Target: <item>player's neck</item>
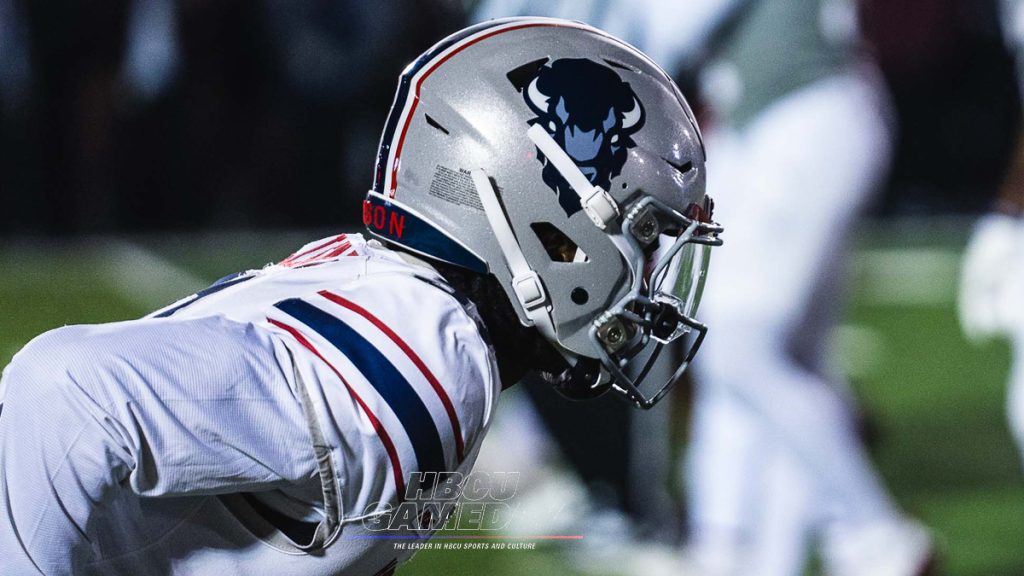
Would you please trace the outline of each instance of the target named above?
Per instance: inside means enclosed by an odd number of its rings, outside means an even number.
[[[535,328],[525,326],[521,323],[504,290],[493,276],[477,274],[451,265],[437,263],[433,266],[448,282],[458,292],[473,303],[488,332],[488,337],[494,349],[503,388],[509,387],[521,380],[530,372],[543,370],[559,372],[565,368],[564,361]]]

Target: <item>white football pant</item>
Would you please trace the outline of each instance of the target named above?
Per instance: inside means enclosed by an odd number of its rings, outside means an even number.
[[[899,516],[862,448],[842,386],[826,377],[827,340],[839,302],[845,243],[857,216],[887,167],[892,137],[884,117],[881,91],[866,79],[852,73],[819,81],[777,101],[741,131],[722,130],[708,136],[708,190],[716,200],[716,220],[726,224],[725,246],[715,250],[700,315],[711,330],[694,366],[698,383],[692,439],[687,465],[693,553],[712,572],[786,576],[801,574],[809,536],[830,520],[855,527],[895,521]]]

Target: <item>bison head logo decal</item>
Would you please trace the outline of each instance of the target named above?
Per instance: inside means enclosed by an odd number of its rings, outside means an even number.
[[[619,174],[627,158],[627,149],[636,145],[631,136],[643,126],[645,114],[641,103],[630,86],[611,68],[587,59],[559,59],[547,65],[544,61],[534,62],[510,73],[509,78],[522,92],[527,105],[537,115],[529,124],[541,124],[574,161],[592,184],[608,189],[611,179]],[[538,150],[538,159],[544,166],[542,176],[545,183],[558,195],[561,206],[570,216],[581,209],[579,198],[566,181]]]

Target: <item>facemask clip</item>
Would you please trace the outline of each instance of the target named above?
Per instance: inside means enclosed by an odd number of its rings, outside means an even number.
[[[688,328],[684,322],[685,316],[682,312],[680,303],[676,300],[660,297],[656,297],[653,308],[651,336],[659,342],[664,343],[672,342],[687,332]]]

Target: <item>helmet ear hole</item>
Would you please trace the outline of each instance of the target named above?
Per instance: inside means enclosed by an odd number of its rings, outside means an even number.
[[[560,230],[552,224],[547,222],[535,222],[530,225],[552,262],[587,262],[587,256],[579,247],[579,246]]]
[[[586,289],[580,287],[576,287],[571,291],[570,296],[571,300],[575,303],[579,305],[583,305],[587,303],[589,299],[589,294]]]

